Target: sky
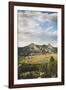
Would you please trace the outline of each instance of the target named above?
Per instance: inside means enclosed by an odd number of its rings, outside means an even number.
[[[17,13],[17,41],[18,47],[23,47],[28,45],[32,43],[34,43],[40,45],[46,44],[46,45],[50,43],[51,45],[56,46],[57,46],[57,12],[51,12],[37,11],[23,10],[18,10]]]

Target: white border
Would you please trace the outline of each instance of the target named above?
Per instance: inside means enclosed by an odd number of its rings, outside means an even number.
[[[18,6],[14,6],[14,84],[26,84],[37,83],[41,83],[54,82],[61,82],[61,9],[53,8],[42,8],[38,7],[40,8],[34,7],[30,7]],[[51,78],[37,79],[27,79],[23,80],[25,79],[19,80],[18,80],[17,76],[18,78],[18,71],[17,73],[18,68],[17,67],[17,61],[18,63],[17,59],[18,61],[17,47],[17,10],[28,10],[41,11],[47,11],[54,12],[58,12],[58,77],[56,78]]]

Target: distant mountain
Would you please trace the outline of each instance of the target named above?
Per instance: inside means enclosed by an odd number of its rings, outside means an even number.
[[[18,47],[18,55],[21,56],[26,56],[39,54],[52,53],[56,53],[57,52],[57,48],[52,46],[51,44],[45,45],[37,45],[33,43],[29,44],[28,46],[22,47]]]

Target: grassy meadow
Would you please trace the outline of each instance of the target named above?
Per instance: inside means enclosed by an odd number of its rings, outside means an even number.
[[[18,59],[18,79],[26,79],[39,78],[48,78],[57,77],[57,53],[51,53],[53,54],[48,53],[47,54],[43,54],[31,56],[30,56],[23,57],[25,56],[19,56]]]

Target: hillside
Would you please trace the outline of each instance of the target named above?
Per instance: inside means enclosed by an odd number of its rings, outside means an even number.
[[[29,46],[22,47],[18,47],[18,79],[26,79],[41,78],[48,78],[57,77],[57,48],[52,46],[51,44],[45,45],[37,45],[33,43],[31,44],[27,45]]]

